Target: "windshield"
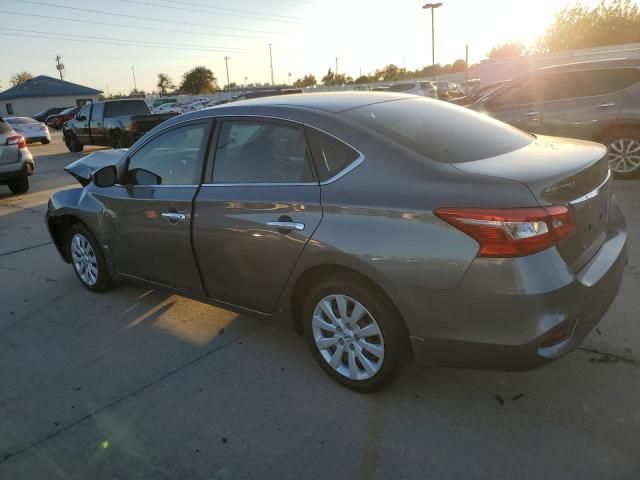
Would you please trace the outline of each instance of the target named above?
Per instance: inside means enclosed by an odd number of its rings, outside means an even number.
[[[60,115],[64,115],[72,113],[78,108],[76,107],[72,107],[67,109],[66,109],[61,112],[60,111]]]
[[[533,141],[534,137],[506,124],[479,113],[443,102],[418,97],[373,104],[346,111],[345,115],[374,131],[433,160],[448,163],[455,163],[473,161],[503,154],[524,147]]]

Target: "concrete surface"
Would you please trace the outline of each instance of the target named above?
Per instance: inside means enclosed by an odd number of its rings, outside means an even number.
[[[38,165],[30,193],[16,197],[0,186],[0,479],[289,479],[521,478],[640,479],[640,334],[637,299],[640,288],[640,181],[618,182],[615,186],[631,227],[631,255],[620,296],[583,348],[609,355],[580,350],[537,371],[510,373],[411,367],[390,390],[377,395],[357,395],[334,384],[314,363],[303,341],[291,331],[154,289],[128,285],[104,295],[91,294],[80,286],[70,266],[60,261],[42,222],[47,200],[52,191],[75,183],[61,168],[81,155],[67,153],[58,135],[50,146],[31,146]]]

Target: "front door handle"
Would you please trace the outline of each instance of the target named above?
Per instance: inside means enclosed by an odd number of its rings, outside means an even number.
[[[541,113],[536,111],[532,111],[524,114],[525,116],[530,117],[539,116],[540,114]]]
[[[273,221],[271,222],[267,222],[267,225],[275,227],[279,230],[286,230],[290,231],[292,230],[303,231],[306,226],[302,223],[290,221]]]
[[[183,213],[175,212],[164,212],[160,214],[164,218],[171,224],[175,224],[184,222],[187,218],[187,214]]]
[[[606,102],[608,103],[604,103],[597,105],[597,108],[607,108],[615,106],[615,103],[611,102]]]

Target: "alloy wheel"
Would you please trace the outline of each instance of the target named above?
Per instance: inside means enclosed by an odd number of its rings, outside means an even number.
[[[315,344],[323,359],[337,372],[347,378],[360,381],[370,379],[379,372],[383,364],[385,352],[383,335],[379,326],[375,319],[361,303],[351,297],[344,295],[335,294],[327,296],[320,300],[314,309],[312,323],[312,333]]]
[[[630,173],[640,169],[640,141],[632,139],[618,139],[608,144],[608,159],[611,170],[617,173]]]
[[[98,277],[98,262],[94,251],[90,243],[86,237],[79,233],[76,233],[73,237],[71,243],[71,251],[73,264],[76,271],[83,282],[89,286],[93,286],[97,283]]]

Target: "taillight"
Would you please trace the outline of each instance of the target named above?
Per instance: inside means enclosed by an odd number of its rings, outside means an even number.
[[[16,136],[11,136],[7,138],[5,145],[17,145],[19,149],[27,147],[26,146],[26,142],[24,137],[20,135],[14,135]]]
[[[449,208],[440,208],[433,211],[435,215],[475,239],[480,245],[479,256],[488,257],[515,257],[524,256],[539,252],[553,246],[573,233],[576,227],[569,209],[563,206],[507,209]]]

